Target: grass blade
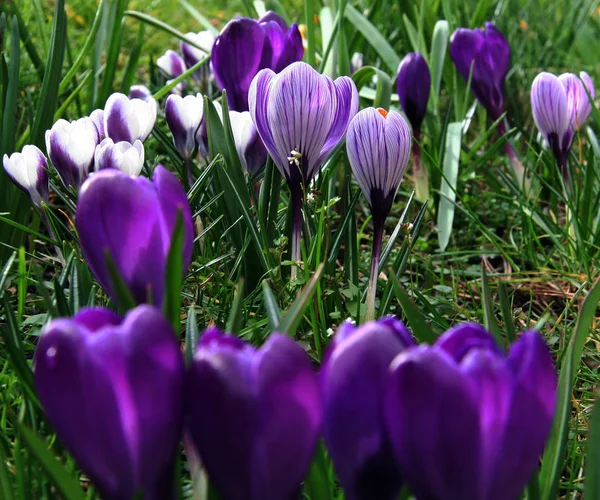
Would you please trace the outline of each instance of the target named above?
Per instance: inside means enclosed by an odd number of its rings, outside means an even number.
[[[455,207],[454,203],[456,198],[456,184],[457,180],[462,137],[461,133],[462,125],[460,122],[449,123],[447,131],[445,151],[443,167],[443,177],[440,190],[440,199],[437,222],[439,230],[438,239],[441,252],[445,250],[449,242],[453,223]]]

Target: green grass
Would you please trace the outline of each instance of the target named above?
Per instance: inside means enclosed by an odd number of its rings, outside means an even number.
[[[364,78],[363,94],[385,103],[395,75],[391,68],[407,51],[420,50],[430,54],[435,22],[447,19],[450,33],[459,26],[474,27],[492,19],[510,41],[512,57],[506,92],[509,133],[527,171],[540,185],[539,195],[530,199],[513,185],[501,143],[484,111],[477,105],[463,139],[451,223],[437,227],[444,162],[444,140],[449,123],[462,122],[474,101],[446,55],[441,66],[440,95],[433,96],[423,130],[423,158],[430,172],[434,198],[426,209],[410,199],[413,183],[408,171],[387,224],[384,245],[396,233],[378,288],[379,315],[394,314],[414,320],[415,310],[405,315],[400,304],[405,298],[393,282],[392,270],[435,335],[460,321],[497,322],[504,336],[536,327],[544,333],[560,369],[573,359],[574,392],[562,406],[568,423],[564,452],[553,466],[546,456],[539,491],[570,499],[582,494],[587,476],[600,473],[599,469],[586,470],[586,448],[600,365],[595,303],[588,302],[588,314],[582,314],[582,306],[600,272],[600,152],[593,148],[600,126],[600,114],[593,113],[575,144],[571,158],[577,195],[566,201],[556,165],[547,153],[541,154],[528,100],[531,82],[539,71],[587,71],[600,88],[600,16],[594,1],[519,0],[359,1],[327,3],[334,13],[311,26],[317,67],[323,54],[322,29],[329,33],[340,6],[352,13],[341,18],[331,50],[332,68],[344,70],[353,51],[363,52],[365,64],[382,70],[380,88]],[[212,324],[231,328],[258,345],[275,326],[292,333],[318,363],[335,327],[347,317],[359,318],[369,273],[371,228],[368,208],[352,179],[343,147],[334,153],[316,184],[303,244],[304,268],[296,281],[289,281],[286,222],[289,192],[274,168],[254,206],[247,202],[255,191],[223,163],[233,164],[224,133],[212,132],[213,151],[220,153],[201,173],[189,197],[202,232],[181,298],[181,309],[168,311],[183,335],[190,317],[200,329]],[[0,305],[0,498],[55,498],[57,488],[64,498],[77,498],[81,476],[46,424],[31,384],[30,364],[40,330],[51,317],[71,315],[86,304],[108,304],[82,259],[72,224],[72,198],[60,188],[51,200],[52,216],[68,263],[63,268],[54,257],[54,247],[21,227],[41,232],[38,217],[0,171],[0,212],[8,212],[0,223],[0,296]],[[173,36],[150,25],[132,17],[125,15],[121,39],[113,38],[110,11],[140,10],[184,33],[203,28],[176,0],[108,1],[100,31],[72,81],[63,88],[44,90],[42,73],[63,77],[82,51],[98,6],[82,0],[67,3],[67,29],[63,64],[49,57],[54,3],[41,0],[27,2],[9,1],[2,48],[6,64],[0,83],[4,95],[11,84],[17,101],[2,100],[1,116],[14,105],[15,139],[2,135],[1,152],[10,152],[31,137],[43,148],[37,116],[61,116],[73,119],[89,113],[110,91],[122,89],[128,81],[143,83],[158,91],[165,83],[153,64],[158,56],[179,43]],[[182,173],[182,162],[172,148],[166,123],[160,118],[153,138],[148,141],[146,156]],[[234,14],[247,14],[248,2],[201,1],[193,7],[218,28]],[[9,74],[16,45],[11,20],[16,5],[21,19],[20,65]],[[290,19],[304,22],[303,2],[282,2]],[[389,45],[364,36],[367,19]],[[575,237],[565,225],[565,206],[575,215]],[[141,55],[128,76],[129,59],[137,47]],[[440,251],[440,232],[449,235],[446,249]],[[312,1],[310,12],[321,12],[322,2]],[[573,354],[572,345],[582,345],[581,359]],[[373,105],[369,97],[361,99],[361,106]],[[97,77],[87,74],[92,67],[100,70]],[[55,456],[67,467],[56,467]],[[484,286],[482,268],[490,286]]]

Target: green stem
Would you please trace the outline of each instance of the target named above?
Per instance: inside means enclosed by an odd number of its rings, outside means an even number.
[[[302,183],[295,183],[290,185],[291,195],[292,223],[291,248],[291,260],[296,262],[301,260],[301,242],[303,218],[302,217],[302,200],[303,198]],[[297,266],[293,264],[291,271],[291,278],[295,280],[297,273]]]
[[[379,273],[379,267],[381,252],[384,224],[385,219],[378,219],[374,219],[374,227],[372,251],[371,268],[367,292],[366,302],[367,310],[365,316],[365,321],[371,321],[375,319],[375,302],[377,285],[377,281]]]

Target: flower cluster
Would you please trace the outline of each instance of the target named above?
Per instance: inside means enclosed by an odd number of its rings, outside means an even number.
[[[274,332],[260,349],[213,327],[203,332],[187,372],[174,331],[158,310],[144,304],[129,312],[124,319],[103,308],[84,309],[71,319],[55,319],[43,331],[35,357],[35,378],[41,402],[57,434],[106,499],[130,499],[142,491],[146,498],[174,498],[172,475],[178,441],[184,429],[216,489],[225,500],[292,498],[306,475],[321,432],[331,454],[337,474],[348,498],[394,498],[405,481],[417,498],[517,498],[535,470],[552,423],[556,385],[552,358],[538,333],[524,333],[505,355],[486,330],[475,324],[462,324],[443,334],[433,346],[417,346],[403,324],[388,317],[357,328],[343,323],[334,338],[318,376],[303,349],[289,337]]]

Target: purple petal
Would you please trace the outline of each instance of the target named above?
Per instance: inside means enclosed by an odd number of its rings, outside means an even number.
[[[276,53],[274,49],[272,66],[275,72],[279,72],[294,62],[301,61],[304,53],[303,40],[297,25],[293,24],[287,31],[284,39],[282,49]]]
[[[249,18],[235,18],[227,23],[216,40],[212,50],[211,62],[216,79],[220,89],[227,91],[227,97],[230,110],[241,111],[248,110],[248,91],[253,78],[262,69],[270,65],[272,57],[271,48],[265,33],[257,21]],[[234,60],[237,64],[231,64]]]
[[[122,94],[116,93],[111,95],[107,101],[105,108],[105,119],[104,128],[107,136],[117,142],[124,141],[132,143],[136,140],[144,141],[149,135],[155,123],[157,114],[157,101],[150,97],[146,100],[136,99],[138,98],[130,99]]]
[[[558,78],[551,73],[543,72],[536,77],[533,82],[531,92],[531,102],[534,119],[539,130],[554,149],[562,150],[563,146],[567,147],[571,144],[564,144],[563,139],[569,130],[570,126],[567,95],[565,89]]]
[[[386,435],[383,417],[383,394],[388,375],[389,366],[393,358],[412,343],[406,344],[402,334],[398,335],[397,326],[401,329],[404,335],[408,335],[401,323],[392,326],[389,321],[383,322],[379,321],[367,323],[359,328],[346,328],[342,333],[343,338],[337,341],[321,371],[321,384],[324,407],[323,435],[347,498],[392,498],[398,493],[400,486],[400,474],[394,462],[390,444]]]
[[[149,88],[143,85],[137,84],[131,86],[129,91],[128,98],[133,99],[147,100],[152,98],[152,93]]]
[[[286,31],[288,28],[288,26],[284,19],[278,14],[270,9],[258,19],[258,22],[261,23],[274,22],[280,27],[282,31]]]
[[[104,109],[96,109],[90,114],[90,118],[96,127],[100,139],[105,136],[104,125]]]
[[[268,69],[264,69],[258,73],[253,80],[249,90],[249,109],[252,119],[263,142],[269,153],[274,159],[276,163],[283,172],[281,165],[287,163],[287,154],[282,157],[279,156],[277,151],[267,116],[268,103],[270,99],[271,86],[276,76],[272,70]]]
[[[487,350],[499,357],[504,357],[503,353],[491,334],[480,325],[475,323],[463,323],[446,331],[436,342],[436,347],[444,351],[452,357],[456,362],[460,362],[468,353],[472,349],[480,349]]]
[[[167,50],[162,56],[157,59],[156,64],[168,77],[175,78],[179,76],[185,72],[185,63],[182,57],[176,52],[172,50]]]
[[[477,479],[480,475],[479,424],[477,403],[474,389],[469,380],[465,377],[447,354],[434,348],[421,347],[412,349],[398,355],[392,363],[385,399],[385,419],[395,455],[403,477],[408,482],[411,492],[418,498],[481,498]]]
[[[413,53],[408,53],[400,64],[398,69],[397,84],[397,91],[402,108],[410,122],[413,130],[417,134],[420,130],[425,115],[431,87],[431,78],[429,68],[425,59],[421,54]]]

